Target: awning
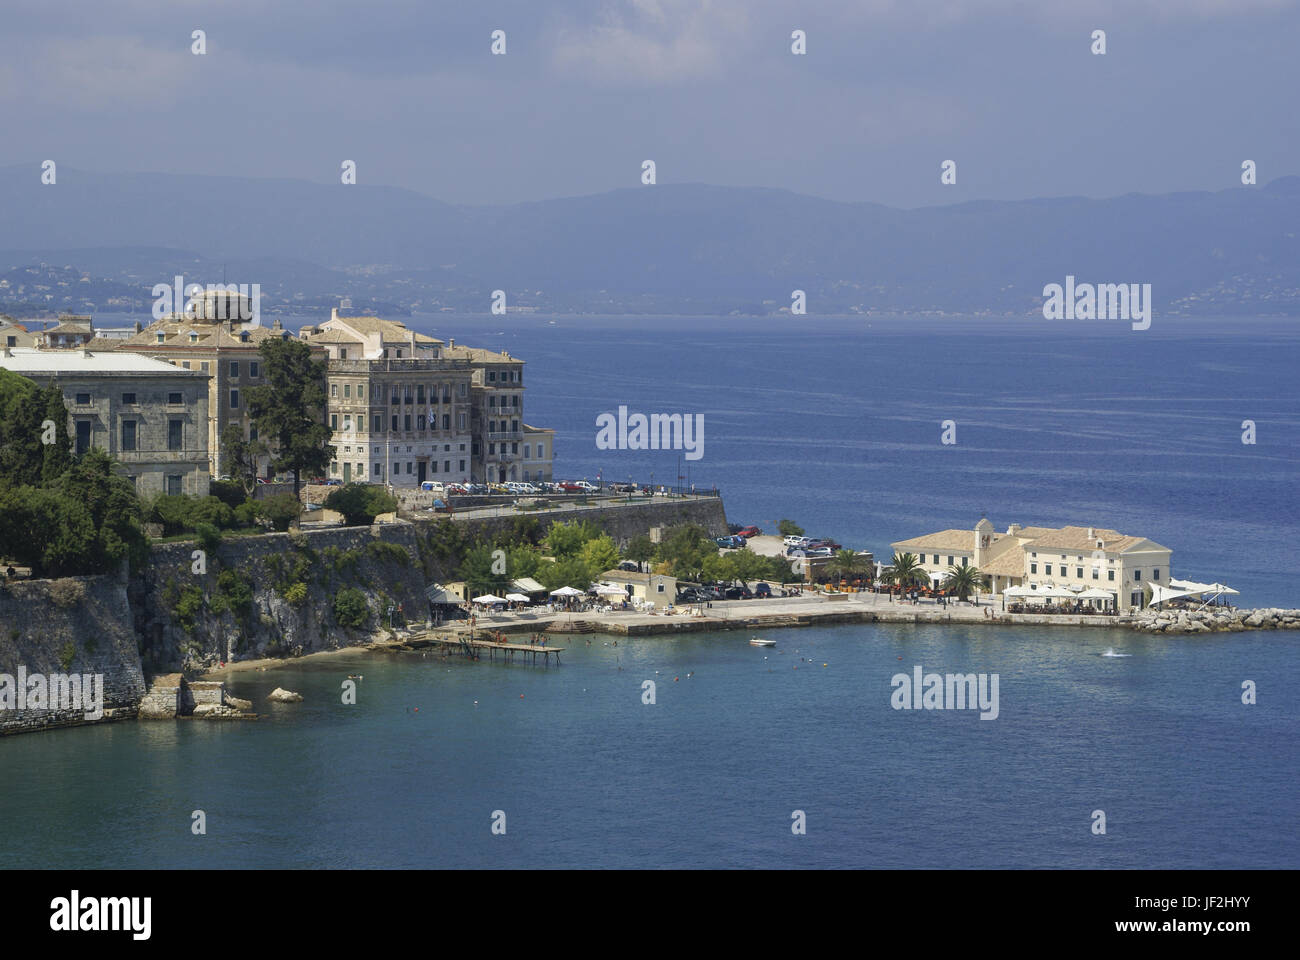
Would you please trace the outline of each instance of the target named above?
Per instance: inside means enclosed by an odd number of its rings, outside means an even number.
[[[472,602],[479,604],[493,604],[506,603],[507,599],[488,594],[473,598]]]
[[[432,584],[425,588],[425,594],[430,602],[438,604],[457,604],[461,603],[460,598],[452,594],[439,584]]]
[[[1115,599],[1115,594],[1109,591],[1097,588],[1089,588],[1076,595],[1081,599]]]
[[[600,595],[611,595],[626,596],[626,589],[610,584],[599,584],[594,587],[594,592]]]
[[[529,602],[530,598],[524,595],[515,593],[511,593],[506,596],[507,601],[518,602]]]
[[[512,581],[509,587],[521,593],[542,593],[546,592],[546,588],[540,583],[534,579],[529,577],[522,577]]]

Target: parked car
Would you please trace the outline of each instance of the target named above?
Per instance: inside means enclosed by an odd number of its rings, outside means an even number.
[[[587,493],[597,492],[598,488],[596,485],[584,480],[575,482],[575,486],[580,490]]]
[[[804,545],[806,548],[817,549],[825,548],[834,550],[840,549],[841,545],[830,539],[816,539],[810,541]]]
[[[311,485],[324,485],[327,481],[325,477],[321,476],[310,478],[307,482]]]
[[[639,572],[639,564],[633,561],[626,560],[619,563],[617,569],[632,572]]]
[[[801,535],[790,535],[783,538],[783,544],[788,547],[799,547],[809,542],[809,538]]]
[[[736,535],[746,539],[748,539],[761,534],[761,530],[756,526],[751,525],[737,531]]]
[[[445,491],[444,484],[439,481],[423,481],[420,486],[422,491],[440,494]]]
[[[748,599],[752,599],[754,595],[747,586],[741,585],[730,587],[724,591],[724,598],[728,600]]]
[[[756,598],[769,598],[773,595],[770,585],[765,582],[759,582],[754,589],[754,594]]]
[[[341,486],[343,485],[341,480],[336,478],[332,478],[325,480],[324,485],[331,486]]]

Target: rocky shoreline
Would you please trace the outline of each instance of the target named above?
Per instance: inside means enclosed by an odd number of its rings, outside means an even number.
[[[1229,610],[1208,608],[1203,610],[1145,610],[1135,614],[1115,618],[1114,625],[1144,632],[1181,633],[1191,634],[1198,633],[1277,629],[1300,629],[1300,609],[1265,608],[1250,610]]]

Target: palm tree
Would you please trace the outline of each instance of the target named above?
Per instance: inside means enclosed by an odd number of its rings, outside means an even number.
[[[987,589],[989,584],[988,577],[975,566],[954,566],[950,567],[942,583],[944,589],[956,594],[960,600],[965,600],[970,593],[983,589]]]
[[[922,567],[919,559],[916,555],[908,553],[894,555],[891,564],[882,575],[882,580],[888,583],[897,585],[904,588],[916,584],[928,584],[930,579],[928,572]]]
[[[853,550],[843,549],[836,552],[827,565],[828,571],[834,575],[844,577],[849,577],[866,569],[862,559]]]

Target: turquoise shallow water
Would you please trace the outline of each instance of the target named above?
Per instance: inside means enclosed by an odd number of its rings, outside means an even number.
[[[568,638],[564,667],[547,669],[430,657],[351,654],[238,677],[232,687],[270,715],[257,723],[129,722],[0,740],[0,850],[7,865],[58,867],[1108,867],[1297,867],[1297,772],[1300,767],[1300,634],[1254,633],[1191,639],[1139,637],[1085,629],[856,625],[771,632],[776,649],[751,648],[742,632],[628,640]],[[974,711],[894,711],[889,678],[918,664],[932,671],[998,673],[1000,717],[982,722]],[[301,705],[269,705],[264,696],[278,684],[305,694]],[[340,682],[362,672],[357,706],[341,704]],[[1258,683],[1258,705],[1242,706],[1239,685],[1248,678]],[[208,835],[191,835],[190,814],[206,812]],[[807,836],[790,833],[793,810],[806,813]],[[641,683],[657,679],[656,704],[642,704]],[[1089,832],[1095,809],[1106,812],[1107,835]],[[506,812],[506,835],[490,833],[495,810]],[[1103,658],[1108,647],[1131,658]]]

